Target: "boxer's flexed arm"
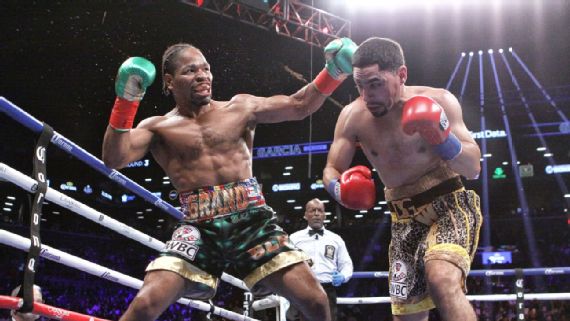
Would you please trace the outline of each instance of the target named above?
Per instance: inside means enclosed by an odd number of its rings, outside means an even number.
[[[367,167],[360,165],[348,169],[355,154],[356,144],[356,137],[347,121],[350,117],[351,107],[345,107],[341,113],[337,122],[335,129],[334,139],[329,152],[326,166],[323,172],[323,179],[326,190],[334,197],[337,202],[350,209],[367,209],[373,206],[376,196],[376,191],[371,171]]]
[[[106,130],[103,141],[102,159],[106,166],[115,169],[119,169],[125,167],[131,162],[141,159],[148,151],[153,138],[153,132],[148,129],[156,117],[151,117],[140,122],[137,127],[129,131],[123,132],[117,131],[109,125]]]
[[[327,162],[323,172],[323,180],[326,187],[331,181],[340,177],[342,172],[349,168],[352,162],[356,149],[356,137],[347,123],[351,112],[349,105],[342,110],[336,123],[333,142],[331,145],[327,158]]]
[[[418,96],[410,98],[404,105],[402,124],[404,132],[411,135],[418,133],[429,143],[434,146],[434,150],[442,159],[446,161],[451,169],[469,179],[475,179],[479,176],[481,155],[479,147],[468,130],[463,119],[461,107],[455,96],[446,90],[438,89],[432,97]]]
[[[451,130],[459,140],[462,146],[462,152],[454,159],[448,162],[450,168],[468,179],[474,179],[478,178],[481,169],[480,164],[481,153],[478,145],[473,138],[466,126],[463,119],[461,105],[455,96],[448,91],[444,91],[442,99],[442,104],[444,104],[444,109],[450,122]]]
[[[245,95],[240,95],[239,99],[248,99],[248,105],[252,106],[256,123],[274,123],[291,120],[301,120],[314,112],[320,108],[326,99],[352,72],[352,57],[357,45],[348,38],[343,38],[334,40],[325,47],[324,51],[326,59],[326,65],[313,81],[291,96],[280,95],[264,98]]]
[[[137,109],[146,91],[146,88],[153,82],[156,72],[154,65],[149,61],[143,58],[137,57],[131,57],[124,62],[120,67],[117,74],[115,85],[116,98],[105,134],[103,142],[103,148],[102,159],[107,166],[116,169],[124,167],[129,163],[143,157],[148,150],[154,134],[149,129],[151,124],[156,121],[156,117],[150,118],[142,122],[135,129],[131,129],[133,124]]]

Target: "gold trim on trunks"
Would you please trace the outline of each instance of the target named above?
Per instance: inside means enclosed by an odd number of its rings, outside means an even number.
[[[419,302],[410,304],[406,303],[402,303],[392,302],[391,307],[393,315],[403,315],[412,314],[429,310],[435,308],[435,305],[430,297],[428,295]]]
[[[468,275],[470,268],[471,259],[466,249],[459,245],[446,243],[444,244],[438,244],[431,246],[428,243],[428,249],[425,254],[424,261],[426,262],[430,260],[444,260],[454,264],[458,266],[464,273],[464,277]]]
[[[146,272],[158,270],[165,270],[174,272],[191,281],[206,285],[214,290],[216,289],[219,281],[217,278],[206,272],[180,258],[172,256],[160,256],[149,264],[146,269]]]
[[[303,252],[296,250],[291,251],[283,252],[274,257],[269,261],[262,265],[258,267],[248,275],[243,280],[251,290],[255,284],[267,276],[279,270],[297,263],[310,260],[310,258]]]

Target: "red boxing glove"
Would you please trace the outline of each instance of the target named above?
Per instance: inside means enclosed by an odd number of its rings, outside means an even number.
[[[461,153],[462,147],[461,143],[457,137],[452,133],[448,119],[442,107],[431,98],[424,96],[415,96],[408,100],[403,106],[402,127],[404,132],[409,135],[414,135],[417,131],[429,144],[434,145],[435,151],[445,160],[451,160]]]
[[[376,194],[375,185],[373,180],[371,171],[365,166],[358,165],[347,170],[341,175],[340,180],[337,179],[330,182],[327,189],[334,198],[344,206],[351,209],[362,210],[371,208],[375,204]]]
[[[403,109],[402,124],[404,132],[409,135],[412,135],[417,132],[430,144],[435,145],[443,143],[447,138],[450,132],[449,122],[442,107],[429,97],[423,96],[415,96],[408,100],[404,105]]]

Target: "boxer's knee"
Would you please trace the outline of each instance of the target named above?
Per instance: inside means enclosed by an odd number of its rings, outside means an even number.
[[[159,301],[146,293],[139,293],[134,299],[130,305],[127,311],[121,320],[155,320],[162,312],[162,306]]]
[[[316,287],[307,297],[306,299],[301,301],[302,308],[303,314],[307,320],[330,320],[330,310],[328,297],[326,293],[322,287]]]
[[[426,276],[428,287],[430,294],[435,301],[441,301],[448,297],[457,295],[462,293],[462,287],[461,280],[462,273],[460,269],[452,263],[440,260],[430,260],[426,265]]]

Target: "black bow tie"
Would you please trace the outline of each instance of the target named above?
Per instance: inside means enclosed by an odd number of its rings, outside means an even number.
[[[324,230],[322,229],[317,230],[315,229],[310,229],[309,232],[309,236],[314,236],[312,235],[319,234],[321,236],[323,236]]]

